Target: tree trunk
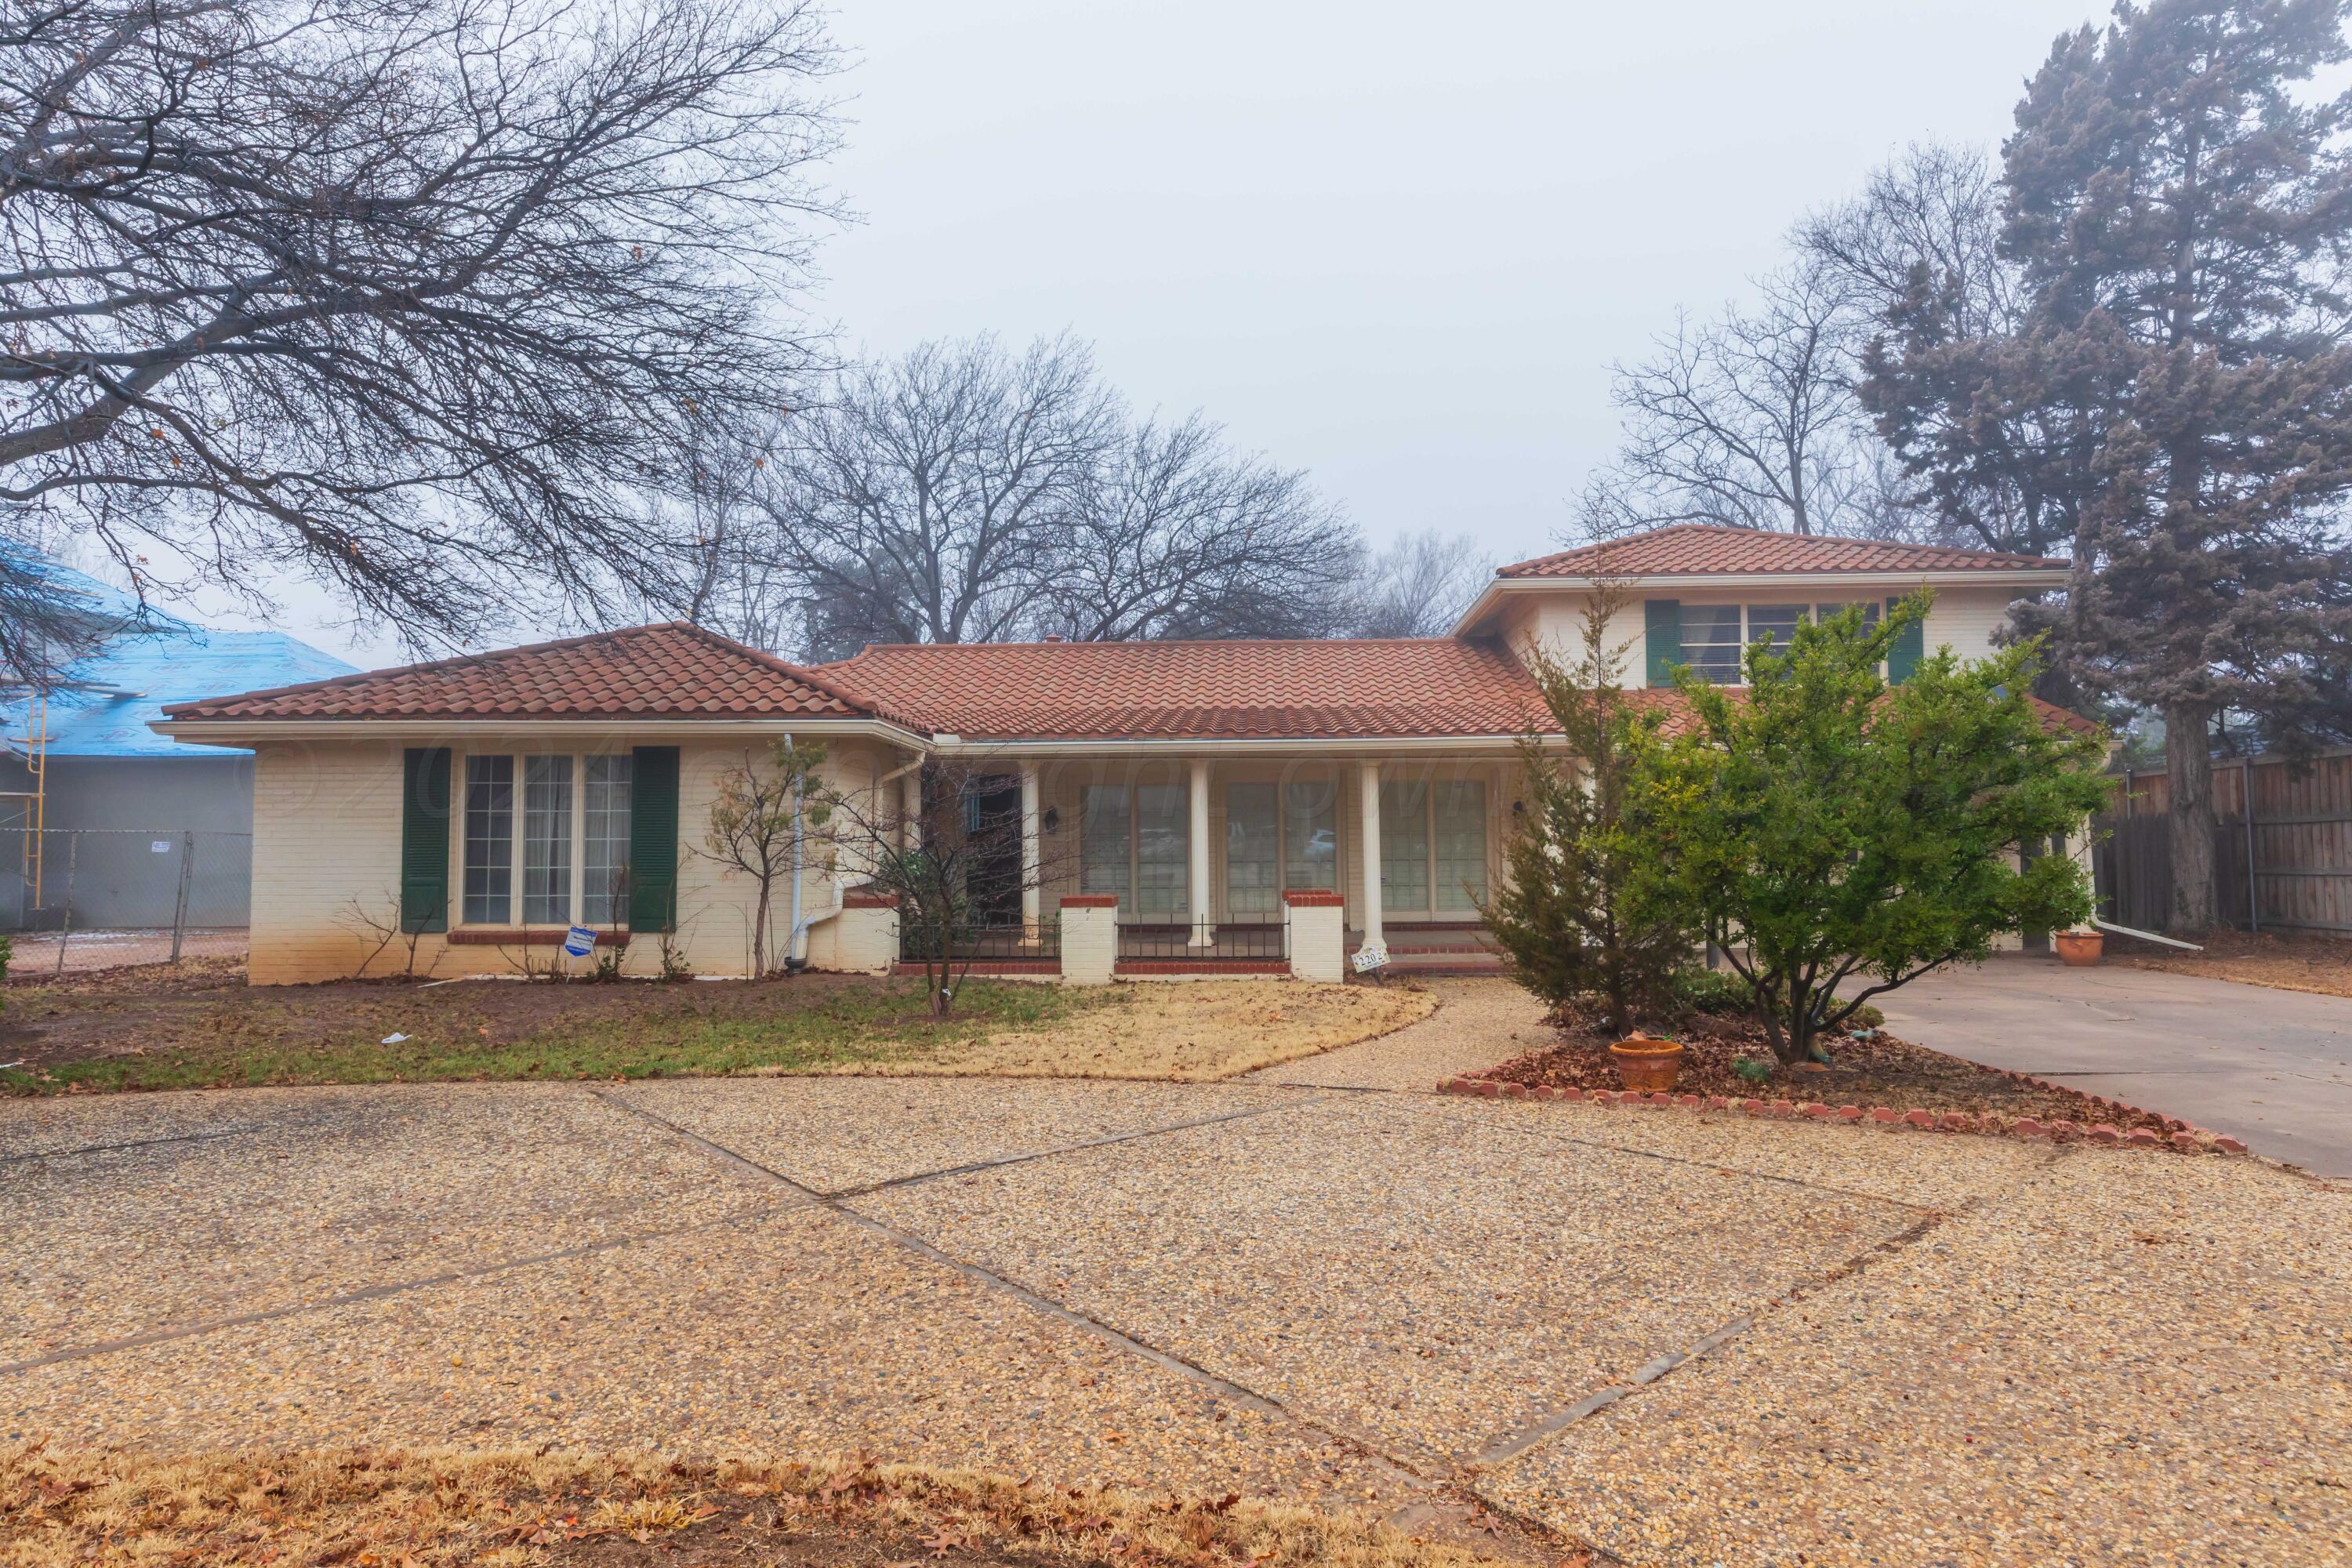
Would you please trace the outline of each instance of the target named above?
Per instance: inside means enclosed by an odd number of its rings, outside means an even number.
[[[2210,734],[2210,709],[2202,704],[2184,703],[2166,708],[2168,795],[2168,841],[2172,892],[2167,931],[2186,939],[2201,938],[2219,921],[2214,847],[2218,825],[2213,795]]]

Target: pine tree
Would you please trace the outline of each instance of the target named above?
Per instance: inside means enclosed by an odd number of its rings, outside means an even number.
[[[1898,352],[1881,348],[1870,395],[1887,434],[1953,495],[1993,470],[2043,489],[2074,521],[2074,566],[2055,653],[2087,689],[2160,710],[2167,723],[2175,931],[2194,934],[2216,922],[2210,750],[2217,721],[2231,714],[2290,750],[2346,727],[2352,710],[2334,679],[2352,641],[2352,602],[2340,586],[2352,567],[2335,514],[2352,487],[2352,307],[2341,289],[2352,255],[2352,172],[2346,160],[2347,98],[2314,98],[2299,85],[2346,58],[2343,0],[2161,0],[2145,7],[2118,4],[2110,27],[2063,35],[2029,86],[2003,153],[2004,252],[2021,269],[2029,301],[2024,326],[2004,341],[1934,343],[1911,322]]]
[[[1519,743],[1523,801],[1507,849],[1510,877],[1480,910],[1524,986],[1556,1007],[1589,995],[1599,1003],[1614,1035],[1630,1036],[1638,1015],[1661,1000],[1675,967],[1690,958],[1696,929],[1658,871],[1657,857],[1629,825],[1630,739],[1645,720],[1628,705],[1622,683],[1625,653],[1607,641],[1611,623],[1628,602],[1622,589],[1602,582],[1586,604],[1582,655],[1570,664],[1542,649],[1530,653],[1529,664],[1566,754],[1532,737]]]

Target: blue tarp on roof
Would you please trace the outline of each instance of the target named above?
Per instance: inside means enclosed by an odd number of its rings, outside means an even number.
[[[99,689],[52,691],[47,715],[52,756],[184,757],[234,755],[226,747],[183,745],[147,728],[165,704],[225,693],[273,688],[354,672],[355,667],[282,633],[211,630],[152,609],[140,620],[131,596],[68,569],[56,568],[56,574],[91,597],[95,607],[119,616],[133,628],[107,638],[98,652],[70,667],[68,681]],[[22,752],[27,721],[27,700],[21,689],[6,695],[5,721],[9,752]]]

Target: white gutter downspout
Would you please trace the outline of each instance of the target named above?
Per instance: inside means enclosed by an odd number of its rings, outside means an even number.
[[[840,916],[845,908],[844,898],[848,885],[837,880],[834,882],[834,897],[829,906],[811,913],[804,921],[800,916],[800,803],[796,796],[795,810],[793,918],[793,946],[796,951],[805,942],[807,931],[817,924]],[[877,789],[921,767],[927,758],[919,753],[913,761],[879,776],[875,783]],[[800,962],[805,966],[804,954]]]

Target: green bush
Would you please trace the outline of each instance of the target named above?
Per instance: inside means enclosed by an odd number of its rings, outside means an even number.
[[[1685,1012],[1718,1016],[1738,1016],[1752,1011],[1749,987],[1733,973],[1690,966],[1675,972],[1669,982],[1671,997],[1676,1006]]]

